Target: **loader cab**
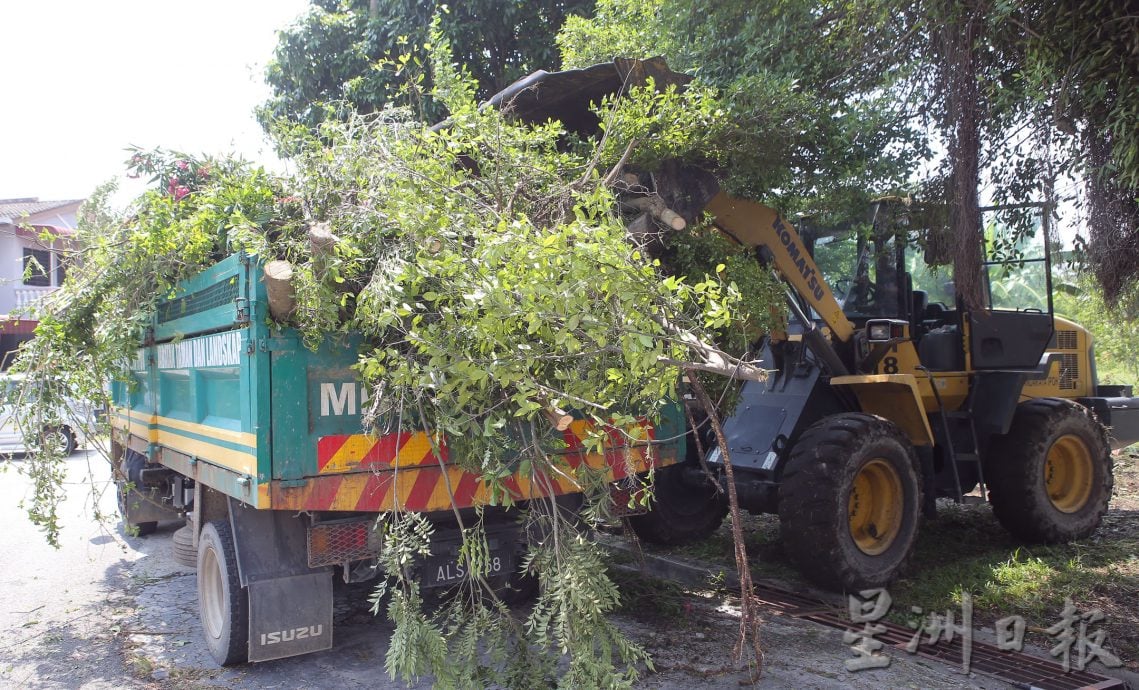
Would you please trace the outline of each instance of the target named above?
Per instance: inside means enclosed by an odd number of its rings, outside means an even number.
[[[985,236],[982,284],[987,310],[969,315],[969,343],[972,368],[980,370],[1032,369],[1037,366],[1052,337],[1054,328],[1050,256],[1046,229],[1040,221],[1048,220],[1036,214],[1020,221],[1036,221],[1027,232],[1017,230],[1001,219],[999,210],[984,227]]]
[[[952,261],[952,240],[925,227],[920,218],[911,220],[910,209],[896,203],[878,202],[866,221],[827,228],[803,224],[800,233],[849,320],[859,329],[872,320],[885,319],[909,323],[908,336],[916,345],[921,363],[932,371],[1007,370],[1036,369],[1052,335],[1051,264],[1040,208],[991,208],[983,213],[982,282],[984,310],[968,312],[956,290]]]
[[[890,221],[875,211],[866,221],[825,228],[805,223],[799,229],[815,261],[842,307],[844,315],[855,325],[861,327],[870,319],[902,319],[918,325],[923,318],[931,289],[936,298],[946,300],[941,294],[949,295],[947,303],[952,304],[952,280],[945,271],[923,270],[919,273],[929,286],[913,285],[913,259],[921,256],[921,249],[905,226]]]

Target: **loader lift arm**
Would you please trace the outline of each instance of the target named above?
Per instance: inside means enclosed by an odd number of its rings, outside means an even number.
[[[766,250],[774,266],[792,287],[821,318],[836,340],[849,343],[855,328],[849,321],[794,227],[773,209],[755,202],[732,197],[721,191],[704,208],[715,217],[714,225],[726,235],[742,245]]]
[[[854,329],[794,227],[773,209],[758,203],[733,197],[719,191],[705,206],[705,210],[714,216],[713,225],[728,237],[742,245],[756,248],[774,267],[792,289],[822,320],[835,340],[846,343],[853,338]],[[787,294],[788,307],[804,329],[803,341],[827,367],[832,375],[841,376],[848,373],[847,367],[832,346],[801,307],[794,295]]]

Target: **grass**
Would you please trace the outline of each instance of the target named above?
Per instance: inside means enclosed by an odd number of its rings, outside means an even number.
[[[1053,546],[1019,544],[1000,526],[987,505],[940,504],[937,519],[924,521],[909,569],[889,589],[894,601],[891,618],[902,625],[917,623],[910,607],[919,607],[924,614],[953,611],[958,621],[963,592],[973,595],[973,627],[991,626],[1000,618],[1018,614],[1028,625],[1027,641],[1049,649],[1057,643],[1043,631],[1060,621],[1065,598],[1070,598],[1082,614],[1098,607],[1106,617],[1097,629],[1106,630],[1109,648],[1132,670],[1139,669],[1139,549],[1139,453],[1131,452],[1116,458],[1116,495],[1100,529],[1088,540]],[[777,579],[794,586],[805,584],[784,556],[779,541],[778,519],[773,516],[746,516],[744,525],[754,577]],[[728,566],[734,565],[730,531],[726,524],[706,541],[682,547],[652,550]]]
[[[677,624],[686,620],[688,593],[682,586],[670,581],[649,577],[635,571],[618,568],[611,568],[608,574],[620,591],[620,612],[639,618],[648,617],[671,624]]]
[[[1139,528],[1134,515],[1110,515],[1095,536],[1085,541],[1053,546],[1025,546],[1017,543],[1001,529],[986,506],[948,506],[942,507],[937,519],[926,523],[907,576],[896,582],[890,590],[900,611],[916,606],[927,612],[959,609],[964,591],[973,594],[974,624],[989,625],[1005,615],[1023,616],[1030,630],[1030,640],[1050,647],[1056,643],[1040,631],[1057,623],[1067,597],[1083,612],[1098,608],[1107,616],[1103,626],[1120,657],[1134,665],[1139,659],[1139,613],[1133,603],[1139,598]]]

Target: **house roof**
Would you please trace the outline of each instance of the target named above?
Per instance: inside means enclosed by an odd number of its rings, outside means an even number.
[[[59,208],[75,205],[82,203],[83,199],[63,200],[52,200],[44,201],[34,198],[0,199],[0,219],[7,219],[11,222],[18,222],[22,217],[35,215]]]

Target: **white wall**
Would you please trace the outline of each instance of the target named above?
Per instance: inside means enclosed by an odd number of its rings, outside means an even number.
[[[15,235],[15,227],[11,225],[0,224],[0,314],[11,314],[15,306],[15,289],[21,286],[20,280],[22,273],[22,246],[19,239]]]
[[[46,249],[43,245],[32,239],[21,237],[16,234],[16,227],[11,225],[0,225],[0,315],[9,315],[14,316],[23,315],[26,310],[22,308],[29,300],[54,291],[55,269],[56,256],[52,255],[52,266],[45,266],[53,283],[53,287],[27,286],[23,284],[23,251],[25,247],[35,249]]]

